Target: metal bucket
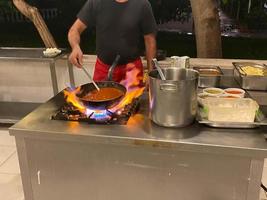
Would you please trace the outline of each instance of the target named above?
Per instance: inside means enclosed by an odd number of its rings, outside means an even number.
[[[149,73],[149,89],[150,113],[150,117],[152,121],[159,125],[167,127],[182,127],[186,126],[190,124],[194,121],[196,115],[197,109],[197,93],[198,79],[199,75],[197,71],[191,69],[177,68],[163,68],[162,70],[167,80],[164,81],[159,78],[158,70],[154,70]]]

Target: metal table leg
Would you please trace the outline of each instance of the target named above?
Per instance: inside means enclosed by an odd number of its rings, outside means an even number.
[[[50,64],[50,68],[51,78],[53,89],[54,95],[58,94],[59,89],[58,91],[58,89],[57,78],[55,66],[55,62],[53,61],[51,61]]]

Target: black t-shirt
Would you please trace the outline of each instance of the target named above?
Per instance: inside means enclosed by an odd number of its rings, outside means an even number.
[[[116,0],[88,0],[77,16],[78,18],[90,28],[96,28],[96,52],[99,58],[106,64],[111,64],[118,53],[121,57],[119,64],[124,64],[136,59],[139,55],[139,41],[144,35],[157,32],[157,26],[155,21],[150,3],[146,0],[129,0],[123,3],[116,2]]]

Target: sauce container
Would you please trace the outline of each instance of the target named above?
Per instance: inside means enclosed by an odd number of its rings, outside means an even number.
[[[238,97],[243,98],[245,95],[245,91],[239,88],[228,88],[224,90],[225,94]]]
[[[205,88],[203,91],[203,93],[213,97],[218,97],[224,94],[224,90],[219,88],[215,88],[211,87],[212,88]]]

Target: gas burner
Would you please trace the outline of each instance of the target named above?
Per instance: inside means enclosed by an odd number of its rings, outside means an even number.
[[[114,112],[110,110],[95,110],[87,109],[85,113],[80,112],[79,110],[70,104],[67,103],[62,106],[51,118],[54,120],[77,121],[82,122],[86,122],[90,124],[114,124],[123,125],[127,124],[128,119],[134,114],[135,114],[138,109],[139,105],[139,100],[140,99],[136,98],[129,104],[124,107],[124,108]]]

